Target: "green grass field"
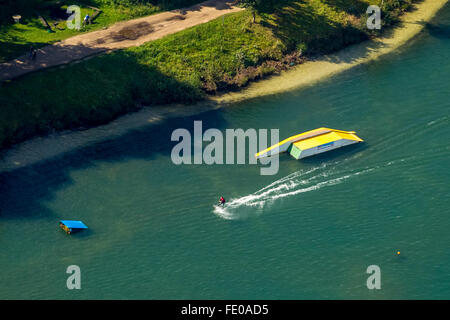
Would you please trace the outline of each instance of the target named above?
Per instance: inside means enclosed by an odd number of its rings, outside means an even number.
[[[252,14],[248,10],[227,15],[218,19],[140,46],[103,55],[62,68],[56,68],[28,75],[9,83],[3,83],[0,89],[0,146],[6,146],[36,134],[44,134],[54,129],[58,130],[103,123],[111,120],[119,115],[136,109],[143,105],[161,104],[178,102],[187,104],[202,99],[207,91],[242,87],[250,80],[275,72],[283,57],[293,51],[301,51],[307,55],[326,53],[340,49],[352,43],[360,42],[373,34],[365,28],[365,13],[369,0],[304,0],[300,1],[286,1],[272,12],[260,13],[256,24],[252,23]],[[392,23],[402,8],[390,10]]]
[[[0,63],[13,59],[27,52],[31,45],[37,48],[86,32],[97,30],[110,25],[116,22],[145,16],[186,5],[190,5],[203,1],[201,0],[185,0],[173,5],[162,5],[165,1],[149,1],[135,2],[126,0],[121,2],[125,4],[117,4],[113,1],[103,0],[47,0],[29,7],[22,7],[13,12],[22,16],[20,23],[13,23],[12,15],[4,16],[4,24],[0,24]],[[81,19],[88,14],[92,16],[95,12],[91,7],[99,8],[101,12],[92,23],[85,26],[78,30],[68,28],[65,19],[65,13],[69,5],[78,5],[81,9]],[[52,27],[52,32],[48,32],[48,29],[42,24],[37,15],[37,12],[43,16]],[[52,23],[57,23],[55,28]],[[30,3],[35,2],[31,0]]]

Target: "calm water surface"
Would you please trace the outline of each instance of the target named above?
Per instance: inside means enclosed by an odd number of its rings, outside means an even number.
[[[187,118],[176,118],[130,131],[121,137],[82,147],[58,157],[12,171],[0,173],[0,299],[109,299],[446,299],[450,298],[450,199],[449,194],[450,82],[450,9],[448,5],[432,23],[440,27],[428,29],[397,53],[354,69],[307,89],[252,100]],[[279,173],[274,176],[261,176],[256,165],[208,166],[176,166],[172,164],[170,135],[175,128],[193,129],[193,120],[202,120],[204,128],[280,128],[280,138],[323,126],[346,130],[355,130],[365,143],[298,162],[287,155],[281,156]],[[87,232],[68,237],[57,226],[58,219],[82,220],[91,228]],[[67,290],[65,269],[72,264],[80,266],[82,274],[82,290]],[[381,267],[382,290],[368,290],[366,268],[374,264]],[[227,210],[216,210],[213,206],[221,194],[231,201]]]

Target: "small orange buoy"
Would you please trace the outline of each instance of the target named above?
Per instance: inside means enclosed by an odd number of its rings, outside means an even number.
[[[400,251],[397,251],[397,255],[400,255],[401,254]]]

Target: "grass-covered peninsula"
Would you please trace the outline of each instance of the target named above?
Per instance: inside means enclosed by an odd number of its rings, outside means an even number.
[[[100,124],[111,120],[121,114],[149,105],[172,103],[190,103],[203,99],[206,95],[220,91],[238,89],[251,81],[293,66],[315,55],[329,53],[378,35],[379,31],[368,30],[366,26],[367,17],[366,10],[369,4],[379,4],[383,10],[383,27],[391,26],[403,12],[412,8],[414,0],[331,0],[269,1],[266,6],[258,7],[255,23],[252,9],[241,11],[137,47],[116,51],[62,67],[50,69],[25,76],[2,84],[0,88],[0,146],[4,147],[37,134],[44,134],[50,131]],[[138,1],[142,6],[146,1]]]

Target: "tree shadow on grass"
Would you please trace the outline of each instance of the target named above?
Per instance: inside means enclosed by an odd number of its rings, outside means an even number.
[[[171,9],[179,9],[177,10],[181,13],[180,14],[184,15],[191,11],[200,11],[205,7],[209,7],[214,8],[218,10],[226,10],[231,9],[233,5],[235,5],[237,1],[235,0],[209,0],[207,1],[190,1],[190,4],[185,5],[184,4],[182,8],[179,4],[179,6],[175,6]]]
[[[332,21],[325,15],[316,14],[314,10],[305,3],[298,2],[286,7],[278,8],[273,16],[272,21],[268,19],[262,22],[267,26],[272,28],[274,33],[284,42],[288,49],[302,49],[303,53],[315,60],[326,61],[334,63],[351,63],[363,60],[390,45],[385,41],[369,41],[373,36],[388,40],[393,38],[395,31],[393,26],[383,26],[382,30],[365,31],[361,29],[361,20],[351,20],[343,23]],[[327,4],[335,7],[340,11],[344,11],[352,15],[363,17],[368,5],[361,1],[352,1],[348,0],[336,1],[329,0]],[[431,28],[429,33],[434,32],[436,36],[444,37],[448,36],[444,28]],[[405,24],[396,19],[391,22],[400,28]],[[346,50],[338,55],[331,54],[342,49]],[[414,5],[408,11],[417,10]]]
[[[263,15],[262,25],[271,28],[276,36],[281,39],[288,51],[299,49],[305,54],[312,56],[334,52],[351,44],[357,43],[367,39],[366,34],[349,23],[345,25],[333,20],[325,14],[319,14],[316,9],[307,2],[289,2],[289,6],[278,6],[272,14],[268,15]]]
[[[14,32],[10,32],[10,28],[13,26],[0,26],[0,63],[6,62],[17,57],[20,54],[27,54],[27,53],[31,45],[35,48],[39,48],[49,44],[36,41],[29,41],[23,37],[20,30],[14,30]],[[33,27],[44,29],[42,25],[35,24]],[[33,20],[33,25],[35,22]]]
[[[358,0],[324,0],[324,1],[328,6],[333,7],[339,11],[342,11],[347,13],[353,15],[359,16],[365,13],[368,7],[368,3]]]
[[[18,42],[0,41],[0,63],[4,63],[8,61],[17,57],[17,53],[20,52],[25,55],[28,55],[29,50],[31,45],[34,48],[39,48],[43,47],[48,44],[45,43],[35,42],[22,43]]]

